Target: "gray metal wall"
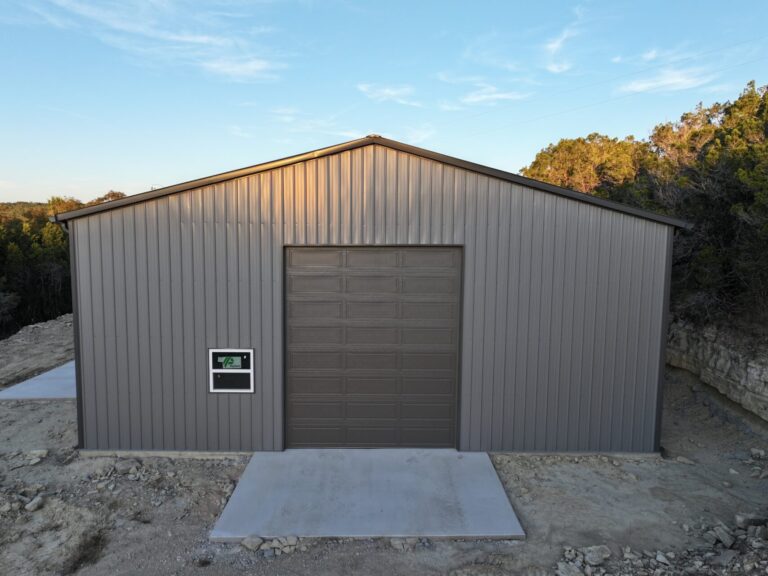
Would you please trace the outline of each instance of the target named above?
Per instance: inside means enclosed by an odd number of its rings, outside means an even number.
[[[379,145],[369,146],[72,220],[80,348],[84,444],[88,449],[278,450],[283,448],[283,263],[285,245],[462,245],[465,259],[462,320],[459,444],[463,450],[598,450],[649,451],[656,448],[658,386],[663,355],[666,277],[672,227],[474,173]],[[255,348],[255,394],[211,394],[207,392],[207,348]]]

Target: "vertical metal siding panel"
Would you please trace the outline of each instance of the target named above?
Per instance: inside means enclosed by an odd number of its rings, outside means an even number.
[[[226,261],[226,296],[227,320],[226,336],[227,346],[240,347],[239,332],[240,315],[238,307],[239,303],[239,274],[238,269],[240,246],[238,234],[238,201],[235,181],[230,181],[219,187],[219,193],[223,192],[226,204],[226,243],[225,247]],[[240,450],[240,394],[224,394],[220,402],[226,406],[227,421],[221,432],[226,435],[226,450]]]
[[[467,183],[466,175],[466,171],[456,169],[454,172],[455,177],[454,184],[454,203],[453,207],[454,213],[454,237],[453,242],[458,245],[465,245],[465,253],[467,252],[467,248],[466,244],[471,244],[471,237],[469,242],[465,242],[465,215],[465,196],[467,193],[466,187]]]
[[[194,291],[195,279],[193,266],[194,258],[194,243],[195,235],[192,204],[197,193],[193,191],[179,196],[180,247],[181,253],[180,270],[181,293],[176,296],[181,298],[181,348],[180,352],[181,366],[179,374],[184,402],[179,409],[184,411],[184,442],[187,449],[199,449],[196,440],[196,395],[201,382],[196,376],[195,339],[196,341],[195,316],[199,313],[194,304]]]
[[[341,198],[341,170],[340,166],[341,160],[341,155],[334,155],[328,158],[329,170],[329,209],[330,217],[329,244],[341,244],[341,224],[342,218],[341,213],[343,204]],[[288,244],[287,230],[284,237]]]
[[[408,215],[408,220],[406,224],[408,230],[407,241],[408,244],[418,244],[420,236],[420,167],[421,165],[419,157],[410,157],[409,161],[407,197]]]
[[[351,153],[347,151],[340,154],[339,178],[340,182],[340,211],[341,215],[340,222],[340,244],[349,244],[353,243],[352,230],[353,211],[351,185],[352,163]]]
[[[464,214],[471,213],[471,217],[464,218],[462,224],[471,229],[462,233],[462,237],[466,237],[470,240],[465,244],[464,279],[462,300],[462,326],[460,401],[460,449],[465,450],[471,450],[471,428],[472,420],[471,416],[472,400],[472,357],[474,337],[473,329],[474,315],[474,287],[475,265],[476,259],[474,255],[475,245],[475,211],[472,206],[476,199],[475,193],[467,193],[470,187],[471,175],[465,171],[460,172],[460,181],[457,180],[457,203],[463,203],[458,209]]]
[[[533,202],[533,210],[530,215],[531,221],[531,272],[526,280],[529,284],[530,306],[528,325],[528,342],[525,378],[526,385],[525,436],[525,450],[537,450],[536,438],[537,422],[539,417],[538,404],[541,397],[541,383],[539,379],[539,350],[541,346],[541,300],[543,265],[544,233],[544,204],[547,197],[538,193],[534,193]]]
[[[159,302],[160,332],[162,336],[158,343],[161,353],[161,364],[160,379],[157,384],[162,390],[163,449],[173,449],[175,442],[175,414],[176,400],[174,396],[172,361],[166,361],[173,356],[173,342],[174,338],[172,320],[172,291],[170,273],[171,263],[170,248],[170,232],[169,197],[157,200],[158,238],[158,259],[160,298]]]
[[[441,166],[442,177],[441,182],[441,192],[443,213],[441,218],[442,226],[442,232],[441,241],[448,244],[454,243],[454,205],[455,187],[456,169],[450,166]]]
[[[522,243],[522,201],[523,191],[519,185],[511,185],[510,190],[510,232],[508,245],[509,255],[507,310],[505,331],[506,345],[504,379],[505,383],[502,440],[502,449],[511,449],[515,446],[516,404],[517,391],[520,384],[516,377],[516,360],[518,345],[517,331],[519,312],[520,266]]]
[[[472,281],[474,285],[473,294],[473,318],[472,329],[473,335],[471,385],[470,426],[470,445],[473,450],[480,450],[482,439],[482,410],[484,374],[484,338],[486,282],[487,225],[488,217],[488,179],[474,174],[469,179],[468,196],[474,196],[471,201],[472,211],[473,232],[476,240],[474,254],[475,263]]]
[[[642,255],[637,264],[643,276],[643,289],[640,293],[638,327],[637,367],[635,369],[637,380],[632,396],[632,402],[635,414],[635,424],[632,429],[631,444],[633,450],[639,450],[643,443],[643,431],[647,414],[645,402],[645,390],[647,385],[648,371],[648,337],[650,333],[651,309],[651,297],[653,293],[653,267],[650,262],[653,257],[653,238],[651,226],[643,222],[640,228],[640,236],[634,240],[642,244]]]
[[[95,303],[93,287],[94,253],[90,248],[91,242],[91,217],[75,221],[74,226],[77,255],[76,261],[78,268],[78,290],[81,298],[78,309],[80,315],[81,351],[82,364],[81,369],[82,378],[84,441],[85,447],[92,449],[98,447],[98,423],[99,415],[97,398],[98,394],[97,387],[98,380],[95,369],[95,344],[98,340],[94,319]]]
[[[121,448],[126,449],[130,447],[130,405],[129,382],[127,321],[125,247],[123,221],[123,213],[116,211],[109,214],[109,221],[111,229],[112,243],[114,301],[112,313],[113,317],[114,342],[113,346],[115,398],[111,400],[117,414],[117,445]]]
[[[317,203],[317,217],[318,221],[317,230],[317,244],[328,244],[330,240],[329,237],[329,223],[330,219],[329,208],[329,175],[328,171],[329,163],[329,158],[321,158],[317,163],[316,183]]]
[[[578,450],[581,446],[579,434],[581,430],[581,420],[584,416],[581,409],[581,399],[584,392],[582,387],[583,371],[584,345],[585,305],[587,296],[586,289],[587,280],[586,273],[588,258],[589,224],[588,206],[581,204],[575,208],[574,222],[578,229],[576,256],[576,264],[574,290],[574,313],[572,329],[573,349],[573,361],[571,365],[571,377],[572,381],[570,394],[569,429],[568,450]]]
[[[593,385],[593,360],[595,344],[595,320],[597,304],[596,300],[597,292],[597,279],[599,272],[599,232],[598,221],[600,209],[593,206],[587,206],[587,226],[586,281],[584,305],[584,317],[582,329],[582,338],[584,343],[581,361],[581,380],[579,438],[579,450],[590,450],[590,423],[593,417],[591,408]]]
[[[665,365],[665,354],[669,316],[669,303],[671,284],[672,255],[674,231],[671,227],[663,227],[659,225],[657,230],[658,242],[656,261],[654,262],[658,275],[654,292],[657,301],[651,331],[655,345],[653,349],[652,364],[656,369],[650,380],[651,388],[649,392],[649,413],[653,415],[653,426],[649,433],[649,437],[645,450],[660,450],[661,421],[662,413],[662,399]]]
[[[305,177],[306,203],[306,243],[312,245],[317,245],[318,241],[318,229],[319,225],[318,204],[318,180],[317,176],[318,164],[318,160],[311,160],[306,163]]]
[[[100,228],[100,241],[101,269],[99,286],[102,308],[102,337],[104,341],[104,353],[95,360],[103,365],[102,371],[104,377],[102,389],[104,393],[104,408],[106,437],[101,439],[105,446],[119,446],[119,416],[118,405],[116,336],[115,315],[114,251],[114,245],[112,239],[112,232],[111,213],[97,215]]]
[[[578,219],[578,204],[566,200],[566,205],[564,218],[566,222],[564,256],[565,265],[563,283],[564,288],[563,301],[563,314],[560,344],[561,348],[561,360],[560,375],[561,387],[559,394],[557,437],[557,445],[559,450],[568,450],[570,437],[575,434],[572,415],[574,403],[574,385],[573,376],[574,364],[577,360],[574,355],[574,343],[573,334],[575,315],[574,303],[575,297],[574,289],[576,278],[576,257],[580,227]]]
[[[227,248],[228,224],[227,220],[228,200],[226,193],[219,186],[215,186],[213,192],[215,227],[214,231],[215,241],[214,268],[216,273],[214,286],[216,323],[215,338],[215,347],[229,347],[228,332],[228,307],[227,302],[229,279],[227,272],[228,265],[227,258]],[[217,428],[216,433],[218,450],[228,450],[229,429],[228,398],[221,394],[214,394],[217,413]]]
[[[349,177],[352,213],[351,214],[351,229],[350,234],[352,244],[362,244],[364,241],[364,207],[363,203],[364,199],[363,188],[363,152],[360,148],[351,150],[350,171]]]
[[[294,188],[295,200],[293,204],[294,209],[293,220],[295,222],[294,239],[294,243],[299,244],[307,244],[307,236],[308,204],[306,181],[306,163],[300,163],[293,166]],[[287,172],[290,170],[285,169],[275,171],[275,174]]]
[[[355,244],[365,244],[367,236],[365,206],[366,200],[365,196],[367,192],[365,181],[366,177],[365,170],[365,149],[358,148],[352,151],[352,193],[354,208],[354,216],[353,223],[352,238]]]
[[[432,171],[431,182],[431,201],[430,224],[430,234],[428,239],[428,243],[435,244],[440,244],[444,243],[442,216],[443,212],[444,189],[443,182],[445,165],[437,162],[431,162]]]
[[[553,286],[555,255],[555,219],[556,197],[552,195],[546,195],[544,199],[542,252],[541,265],[542,272],[541,293],[541,309],[539,321],[540,328],[539,349],[537,353],[538,375],[538,383],[536,412],[538,416],[535,433],[535,444],[538,450],[547,450],[548,429],[556,424],[548,419],[550,398],[553,385],[550,372],[551,366],[549,359],[553,345],[551,337],[551,333],[553,298]]]
[[[296,194],[295,175],[294,166],[286,166],[281,172],[283,181],[285,182],[285,197],[284,202],[286,206],[292,207],[284,213],[284,222],[285,238],[287,243],[292,244],[297,243],[298,234],[296,230],[297,225],[296,221],[296,217],[299,211],[296,207],[297,198]],[[261,194],[268,193],[271,189],[271,184],[261,180]],[[270,180],[272,172],[267,172],[266,177]],[[268,222],[262,221],[262,227],[268,225]],[[280,194],[284,193],[281,189]]]
[[[631,271],[629,325],[629,335],[627,357],[627,367],[628,373],[625,382],[626,387],[624,411],[625,416],[622,434],[622,450],[631,451],[632,433],[635,425],[636,413],[637,408],[634,401],[634,391],[638,383],[637,374],[637,366],[639,339],[639,326],[641,310],[640,304],[644,281],[642,272],[642,244],[639,234],[643,223],[638,219],[630,218],[630,237],[632,245],[631,257],[632,263]]]
[[[192,198],[192,220],[194,224],[192,232],[193,270],[194,281],[193,285],[194,317],[193,325],[194,329],[194,354],[191,360],[194,371],[193,377],[189,381],[194,385],[195,411],[194,433],[195,437],[195,447],[200,450],[208,450],[208,353],[206,324],[208,313],[206,306],[206,238],[210,236],[209,225],[211,214],[204,211],[204,188],[193,191]]]
[[[202,194],[204,222],[204,268],[205,330],[206,350],[224,346],[219,337],[217,326],[219,314],[217,299],[217,285],[220,274],[217,251],[217,237],[220,226],[218,220],[214,187],[203,188]],[[206,450],[215,450],[219,448],[219,394],[206,393]],[[208,368],[206,358],[206,373]]]
[[[375,171],[374,150],[373,146],[368,146],[361,149],[362,161],[362,180],[361,184],[362,206],[362,219],[363,225],[362,242],[366,244],[371,244],[375,243],[375,222],[376,214],[375,191]]]
[[[151,449],[160,449],[164,446],[163,435],[163,421],[162,374],[161,370],[162,360],[162,353],[161,346],[162,338],[160,318],[160,295],[161,287],[159,275],[159,262],[158,230],[159,224],[157,214],[158,202],[148,202],[146,206],[147,258],[147,273],[149,320],[149,351],[152,441]]]
[[[634,392],[634,405],[637,416],[632,436],[632,444],[633,450],[641,450],[644,443],[644,436],[647,426],[648,407],[646,403],[648,388],[648,376],[650,371],[648,365],[650,353],[649,347],[650,325],[652,317],[652,299],[654,295],[654,271],[652,262],[654,257],[654,246],[653,226],[643,222],[641,228],[643,249],[642,258],[638,263],[644,280],[642,292],[640,296],[639,341],[637,364],[637,382]]]
[[[401,244],[407,244],[409,232],[409,162],[410,156],[404,153],[397,152],[397,206],[398,210],[397,215],[397,238],[396,243]]]
[[[136,269],[137,313],[139,341],[138,358],[138,368],[140,395],[140,418],[138,422],[141,432],[141,438],[140,449],[151,449],[154,445],[151,357],[150,291],[149,276],[149,265],[147,204],[136,204],[134,208],[136,231],[135,243],[136,249]]]
[[[264,419],[272,429],[272,442],[267,449],[274,450],[282,450],[284,446],[284,429],[283,425],[284,411],[283,393],[284,389],[283,352],[283,271],[284,243],[283,230],[280,223],[283,222],[283,206],[281,199],[283,195],[275,192],[280,190],[281,181],[277,178],[277,187],[273,189],[271,196],[273,211],[272,220],[273,246],[272,269],[271,279],[273,288],[272,297],[272,334],[274,340],[271,359],[272,367],[272,379],[266,382],[271,382],[273,387],[273,398],[271,406],[265,404]]]
[[[261,298],[260,294],[262,273],[261,258],[261,197],[264,193],[264,181],[259,174],[248,178],[249,207],[250,251],[249,255],[250,309],[250,328],[251,344],[254,350],[254,392],[250,398],[250,434],[251,448],[255,450],[263,450],[263,430],[261,414],[264,406],[264,388],[268,385],[261,377],[261,367],[264,361],[263,356],[263,336],[261,332],[262,321]]]
[[[271,272],[273,264],[273,224],[275,216],[272,209],[274,198],[279,195],[292,195],[292,190],[282,187],[282,176],[283,172],[278,170],[266,174],[262,181],[261,208],[261,242],[262,272],[260,296],[261,306],[262,361],[261,380],[264,392],[263,397],[262,420],[263,448],[267,450],[274,450],[274,429],[272,419],[268,417],[273,407],[275,382],[272,363],[274,342],[274,333],[272,309],[273,303],[273,285]]]
[[[170,275],[171,323],[171,332],[170,336],[172,353],[172,358],[169,362],[172,370],[172,378],[163,384],[173,388],[173,406],[174,436],[173,445],[174,449],[187,449],[186,436],[186,396],[184,372],[184,345],[185,332],[183,326],[183,308],[182,257],[181,237],[182,229],[180,210],[181,195],[168,196],[168,211],[169,255],[168,268]]]
[[[252,348],[250,317],[251,299],[251,291],[249,268],[251,241],[250,235],[249,216],[250,212],[248,178],[234,181],[237,206],[237,236],[238,248],[237,271],[238,299],[238,348]],[[250,395],[239,395],[232,395],[237,397],[238,425],[236,433],[237,443],[240,450],[247,450],[251,445],[251,432],[250,428],[252,419]]]
[[[490,450],[502,450],[504,435],[504,394],[506,366],[507,329],[506,324],[509,301],[509,267],[511,247],[510,236],[512,232],[510,228],[510,208],[512,201],[512,185],[500,181],[495,183],[499,187],[496,201],[496,211],[498,215],[497,232],[493,237],[498,239],[496,246],[496,259],[494,266],[498,272],[498,278],[494,287],[495,291],[496,309],[494,315],[494,333],[491,339],[493,343],[493,390],[491,398],[491,409],[492,430],[490,445]]]
[[[397,243],[398,237],[399,217],[398,206],[398,155],[396,151],[386,148],[386,207],[387,205],[385,240],[386,244],[393,244]]]
[[[528,326],[528,342],[526,364],[526,388],[525,440],[524,445],[526,450],[536,450],[537,419],[541,417],[538,407],[542,392],[539,377],[538,357],[541,344],[540,340],[541,336],[541,301],[543,266],[544,206],[546,199],[544,195],[535,192],[533,200],[532,217],[532,243],[531,272],[526,279],[529,285],[530,303],[530,316]]]
[[[627,376],[628,330],[629,322],[628,313],[630,305],[632,256],[631,251],[631,240],[628,229],[631,219],[622,215],[619,236],[617,240],[621,247],[622,256],[619,277],[619,303],[616,321],[618,326],[617,335],[615,381],[613,404],[614,415],[613,420],[612,434],[613,438],[612,447],[617,450],[621,450],[623,445],[622,430],[627,417],[624,411],[625,401]]]
[[[591,394],[590,447],[608,450],[609,435],[602,429],[606,418],[606,412],[603,403],[604,390],[607,384],[605,369],[606,360],[605,353],[607,346],[606,336],[608,320],[607,310],[608,306],[610,273],[612,263],[610,255],[611,245],[611,223],[614,219],[614,214],[605,210],[599,210],[598,215],[599,236],[598,257],[599,265],[596,280],[597,284],[596,291],[595,346],[593,355],[592,388]]]
[[[565,383],[561,373],[562,353],[563,304],[566,290],[571,289],[565,285],[565,259],[568,224],[567,211],[568,201],[562,198],[554,198],[553,229],[551,233],[554,237],[553,242],[554,258],[552,276],[551,318],[551,332],[549,337],[550,347],[548,355],[549,375],[549,384],[547,392],[547,423],[545,445],[545,450],[559,450],[558,440],[559,429],[562,424],[558,416],[558,410],[562,399],[561,394]]]
[[[128,404],[127,408],[130,433],[128,447],[133,448],[141,446],[141,396],[139,371],[140,367],[139,354],[140,337],[138,327],[137,279],[138,273],[137,269],[136,244],[135,205],[120,211],[123,219],[125,262],[125,270],[124,279],[126,290],[126,311],[125,326],[127,337],[127,354],[126,369]]]
[[[606,360],[604,370],[605,386],[602,392],[602,406],[604,417],[602,423],[602,435],[607,450],[615,450],[617,445],[617,438],[614,432],[614,420],[620,417],[616,412],[614,403],[617,385],[616,366],[617,343],[619,327],[619,307],[621,287],[622,245],[620,240],[622,221],[621,216],[617,214],[612,214],[610,220],[610,230],[608,238],[608,243],[610,247],[609,268],[607,275],[608,292],[605,304],[606,308],[606,343],[605,354]]]
[[[533,237],[533,208],[534,192],[528,189],[523,189],[521,209],[521,239],[520,268],[518,278],[519,285],[518,318],[516,337],[516,360],[514,410],[514,450],[521,450],[526,448],[526,412],[528,408],[526,401],[528,396],[529,381],[527,375],[527,362],[530,340],[528,332],[531,307],[531,285]]]
[[[374,215],[373,222],[374,230],[372,234],[372,242],[377,245],[382,245],[386,243],[386,235],[388,208],[387,201],[388,197],[387,190],[387,183],[386,148],[379,146],[373,146],[373,205]]]
[[[498,269],[497,264],[499,248],[499,180],[481,177],[483,183],[480,189],[485,190],[484,222],[485,240],[484,258],[486,271],[480,282],[484,293],[484,316],[482,320],[483,344],[480,357],[482,362],[483,370],[481,393],[480,448],[485,449],[491,445],[493,433],[493,398],[496,385],[495,377],[494,338],[498,311],[497,294],[498,283],[497,279]]]
[[[432,213],[432,170],[431,166],[432,162],[424,159],[419,159],[419,179],[417,193],[420,219],[420,227],[418,237],[415,243],[426,244],[430,244],[431,228],[430,216]]]

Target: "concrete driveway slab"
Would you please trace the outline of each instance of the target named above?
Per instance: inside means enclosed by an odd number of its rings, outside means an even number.
[[[523,538],[524,533],[487,454],[464,452],[446,449],[294,449],[281,452],[258,452],[253,455],[229,501],[210,534],[212,541],[237,542],[250,535],[273,538],[293,535],[300,537],[461,537]]]
[[[56,368],[25,381],[0,391],[0,400],[48,399],[76,399],[75,361],[71,361]]]

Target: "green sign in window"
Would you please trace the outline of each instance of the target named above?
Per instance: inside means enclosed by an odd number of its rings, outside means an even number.
[[[222,368],[229,369],[242,369],[241,359],[242,360],[240,355],[234,356],[226,355],[228,356],[218,356],[217,361],[221,364]]]

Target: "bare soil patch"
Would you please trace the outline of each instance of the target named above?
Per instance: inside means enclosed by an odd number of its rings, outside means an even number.
[[[669,370],[667,376],[663,424],[664,455],[569,455],[493,454],[492,460],[529,537],[523,542],[484,540],[477,541],[301,540],[286,553],[208,542],[207,535],[247,462],[247,457],[197,459],[85,457],[75,450],[75,409],[73,401],[0,402],[0,574],[7,574],[306,574],[451,574],[455,576],[515,574],[720,574],[765,573],[768,557],[757,527],[737,527],[734,516],[740,512],[765,514],[768,501],[768,463],[758,451],[768,449],[768,432],[757,423],[740,418],[739,409],[717,398],[686,372]],[[734,538],[730,548],[711,537],[719,526]],[[597,556],[599,565],[587,564]]]

